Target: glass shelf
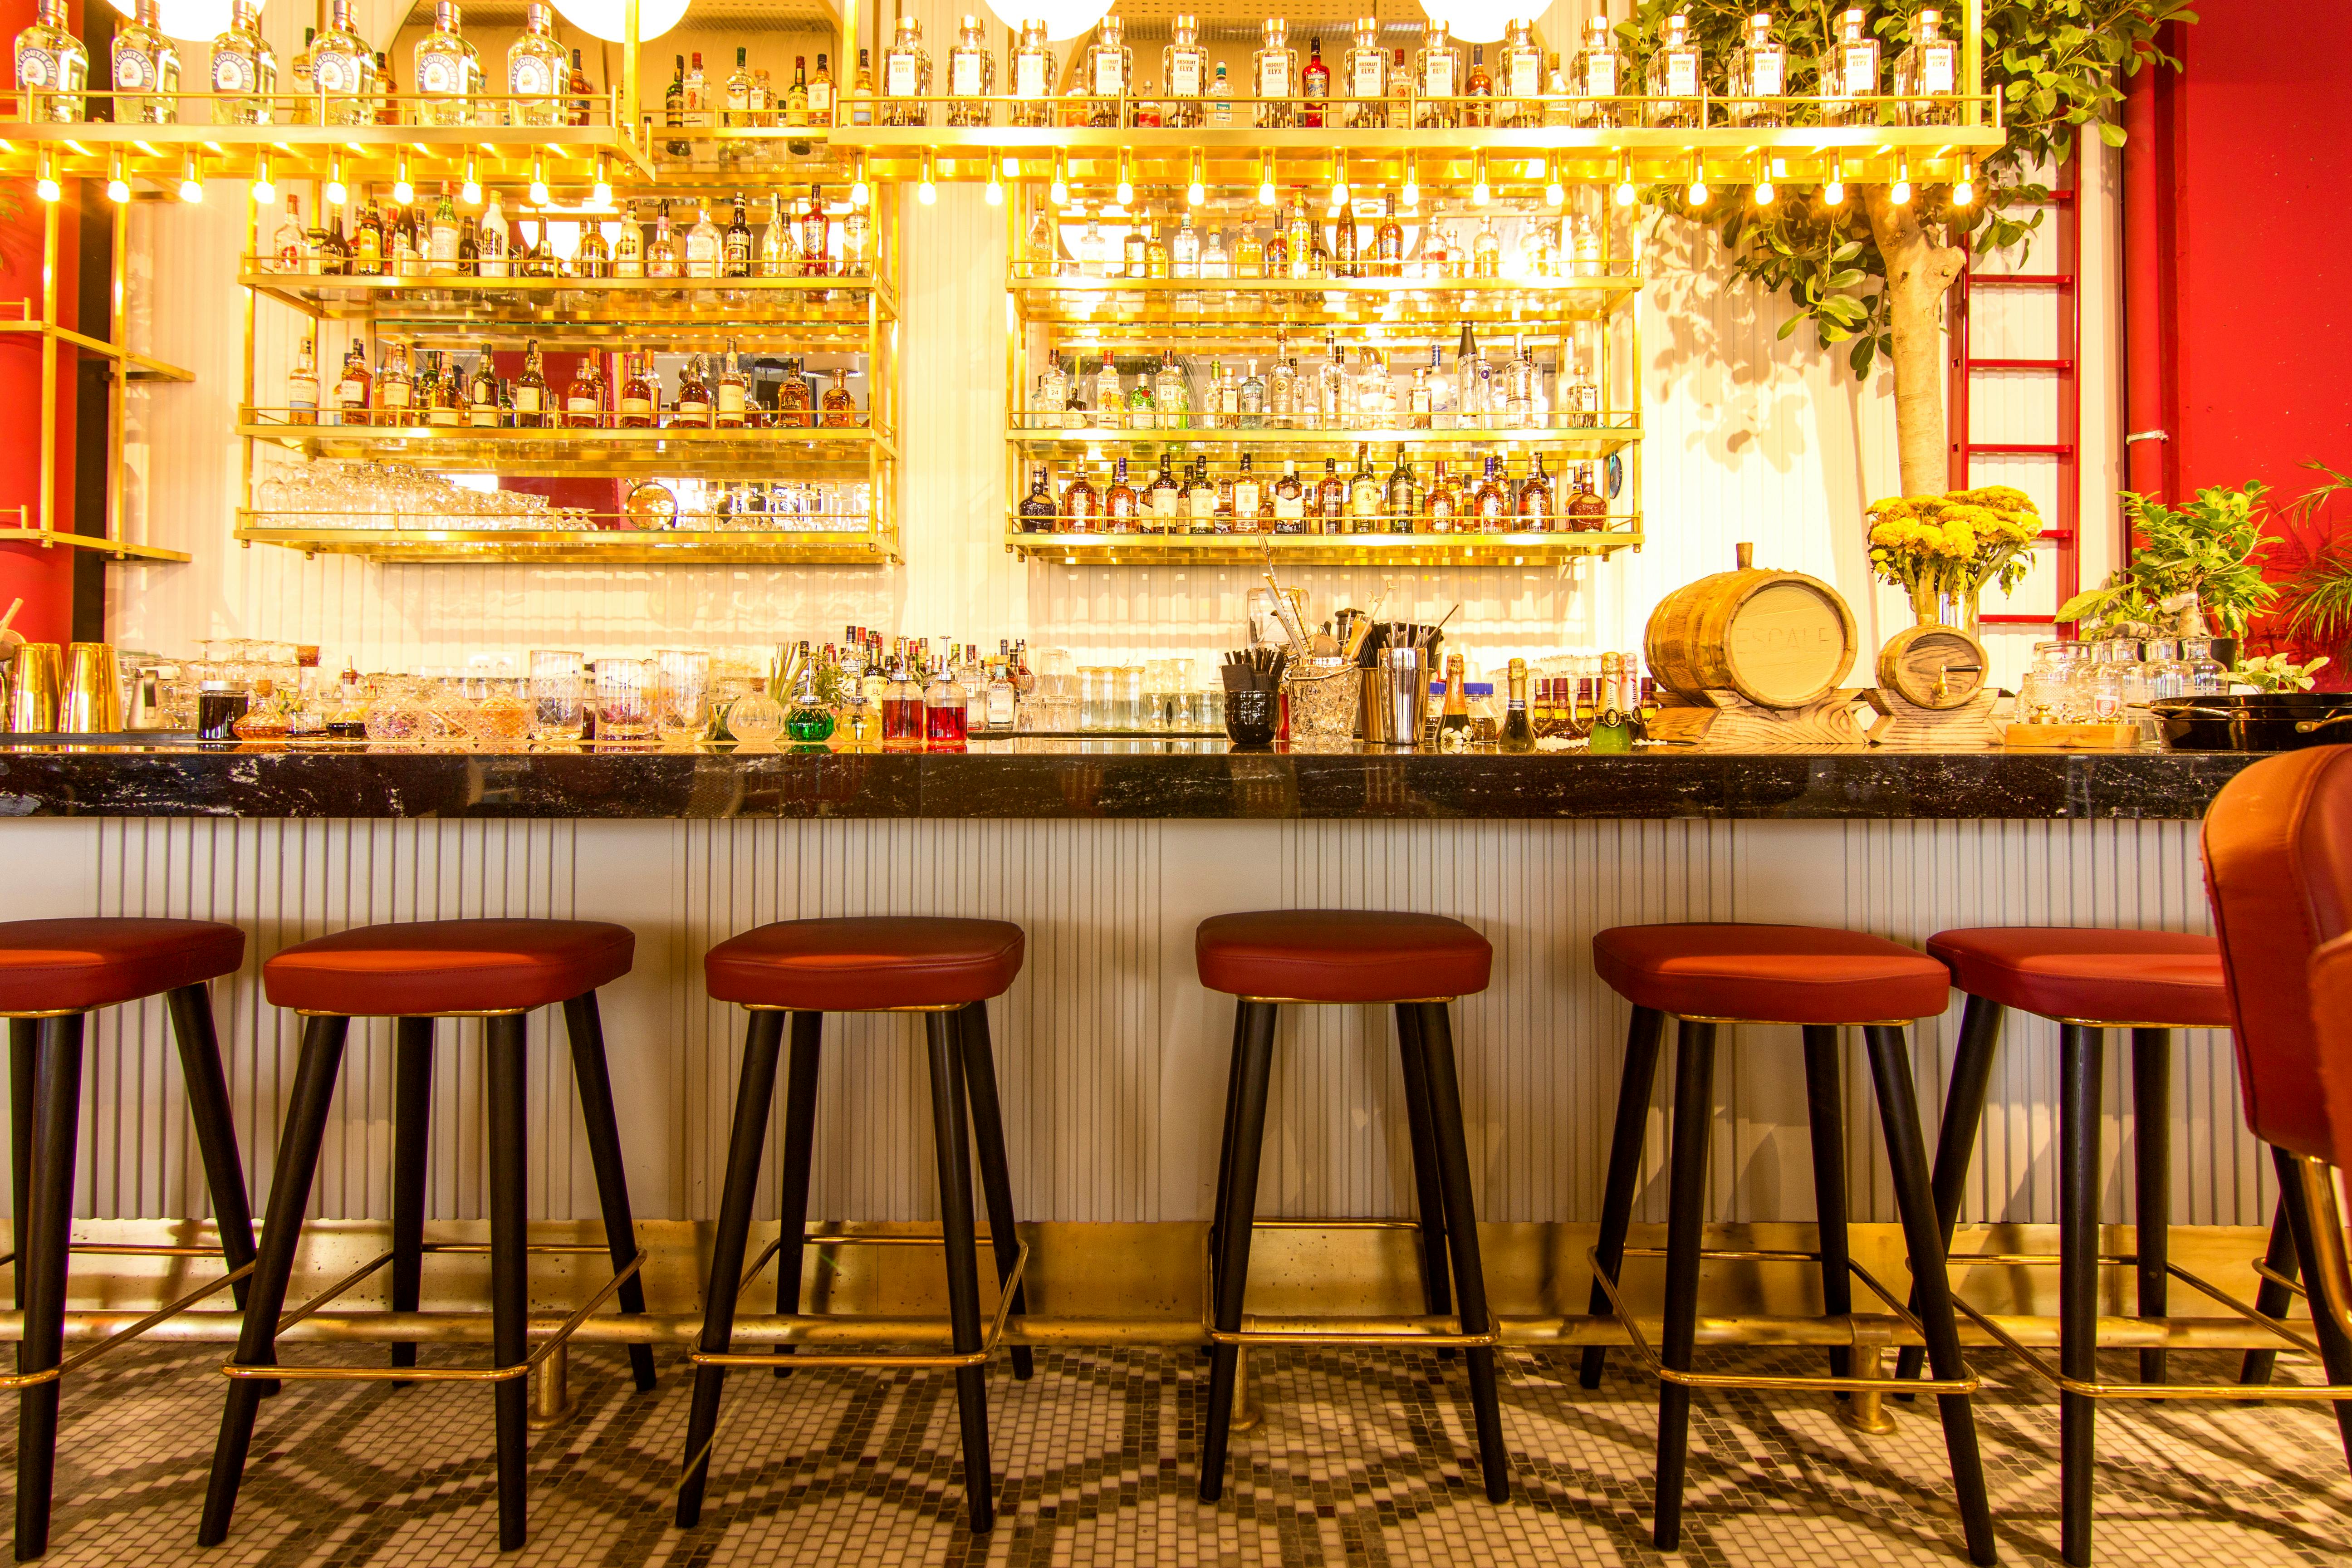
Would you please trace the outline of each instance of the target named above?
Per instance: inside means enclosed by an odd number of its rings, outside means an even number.
[[[1558,564],[1642,547],[1638,518],[1619,518],[1601,531],[1476,534],[1360,534],[1339,535],[1210,534],[1095,534],[1024,532],[1009,527],[1003,542],[1007,551],[1025,560],[1071,565],[1162,565],[1196,564],[1259,565],[1271,557],[1286,566],[1516,566]]]
[[[361,426],[294,423],[287,409],[246,409],[238,435],[278,443],[311,457],[397,462],[430,469],[546,477],[646,475],[685,478],[744,479],[866,477],[871,457],[896,458],[890,433],[865,427],[743,430],[567,428],[494,429],[467,426]]]
[[[1514,279],[1138,279],[1026,275],[1027,264],[1019,264],[1007,285],[1024,321],[1100,330],[1136,325],[1192,336],[1223,336],[1238,331],[1327,326],[1360,328],[1418,323],[1456,331],[1462,324],[1510,326],[1524,331],[1542,330],[1545,324],[1604,318],[1637,293],[1643,281],[1633,276]]]
[[[310,526],[278,526],[279,513],[242,513],[235,536],[242,544],[267,543],[301,551],[305,555],[350,554],[384,563],[497,563],[624,565],[757,563],[822,565],[888,565],[899,560],[896,538],[866,519],[845,529],[672,531],[401,528],[376,530]]]
[[[1365,445],[1430,451],[1441,456],[1462,450],[1534,448],[1583,458],[1603,457],[1642,441],[1644,432],[1628,426],[1496,429],[1433,429],[1389,426],[1341,429],[1251,428],[1071,429],[1015,424],[1006,429],[1005,439],[1025,452],[1069,456],[1091,447],[1211,448],[1294,447],[1332,452]]]

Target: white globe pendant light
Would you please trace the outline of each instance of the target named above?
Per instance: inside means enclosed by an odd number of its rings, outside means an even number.
[[[989,9],[1000,21],[1017,33],[1024,21],[1036,20],[1045,22],[1048,41],[1062,42],[1076,39],[1088,33],[1111,10],[1111,0],[1028,0],[1025,4],[1021,0],[989,0]]]
[[[552,0],[556,10],[570,23],[599,38],[614,43],[626,43],[626,6],[623,0]],[[639,41],[655,39],[675,27],[686,13],[688,0],[641,0],[639,6]]]
[[[1445,22],[1454,38],[1467,43],[1495,43],[1504,38],[1506,24],[1516,16],[1524,16],[1534,6],[1520,0],[1421,0],[1423,12],[1433,20]]]
[[[208,42],[228,29],[231,22],[231,0],[163,0],[158,19],[159,29],[170,37],[185,42]],[[135,0],[110,0],[114,9],[125,16],[136,17]],[[254,0],[256,11],[262,9],[262,0]]]

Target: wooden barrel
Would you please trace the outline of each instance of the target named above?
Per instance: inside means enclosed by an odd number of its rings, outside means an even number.
[[[1853,667],[1856,647],[1856,623],[1842,596],[1828,584],[1805,574],[1752,568],[1749,545],[1741,544],[1738,569],[1699,579],[1676,590],[1659,604],[1646,625],[1645,655],[1653,675],[1671,690],[1696,700],[1706,691],[1730,691],[1755,705],[1774,709],[1799,709],[1835,691]]]
[[[1977,639],[1959,628],[1935,625],[1910,626],[1889,638],[1878,653],[1875,668],[1879,688],[1894,691],[1916,708],[1944,711],[1967,705],[1986,685],[1988,664],[1985,649]]]

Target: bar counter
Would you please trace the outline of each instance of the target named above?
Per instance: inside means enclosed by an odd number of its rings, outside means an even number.
[[[1017,739],[973,742],[967,752],[609,750],[464,752],[372,746],[301,749],[188,745],[0,745],[0,816],[350,818],[807,819],[1812,819],[2193,820],[2252,756],[2228,753],[1845,749],[1738,752],[1664,745],[1628,755],[1405,752],[1354,746],[1244,752],[1219,741]]]

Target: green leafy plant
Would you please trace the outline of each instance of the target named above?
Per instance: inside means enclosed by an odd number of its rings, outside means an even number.
[[[2085,134],[2120,147],[2124,79],[2146,65],[2179,66],[2157,46],[2165,24],[2196,20],[2184,0],[1985,0],[1980,37],[1986,92],[1999,96],[2005,142],[1979,163],[1974,201],[1955,205],[1949,185],[1919,185],[1908,203],[1896,204],[1885,185],[1853,185],[1844,203],[1832,208],[1811,190],[1758,207],[1743,188],[1719,192],[1702,208],[1691,208],[1679,189],[1653,193],[1659,210],[1717,229],[1737,276],[1790,299],[1799,312],[1781,329],[1784,338],[1809,323],[1822,348],[1843,346],[1847,366],[1862,378],[1883,358],[1895,374],[1902,492],[1908,497],[1941,492],[1948,482],[1942,388],[1941,300],[1971,248],[1980,256],[2025,243],[2042,219],[2007,214],[2050,194],[2028,180],[2030,171],[2063,161]],[[1654,45],[1665,15],[1683,10],[1708,58],[1727,59],[1755,7],[1748,0],[1639,0],[1633,16],[1616,31],[1637,59]],[[1844,0],[1797,0],[1780,18],[1791,59],[1790,94],[1818,91],[1814,61],[1836,33]],[[1871,23],[1890,62],[1912,35],[1912,9],[1888,5]],[[1948,26],[1960,30],[1959,6],[1945,6]]]
[[[2277,597],[2279,590],[2263,578],[2262,559],[2276,543],[2262,528],[2261,499],[2270,487],[2252,480],[2240,489],[2205,487],[2190,503],[2175,508],[2127,490],[2121,498],[2136,542],[2125,565],[2099,587],[2078,594],[2058,609],[2059,622],[2089,622],[2106,629],[2155,628],[2142,635],[2202,637],[2217,629],[2221,635],[2242,636],[2250,619]]]
[[[2308,691],[2314,687],[2315,672],[2331,662],[2326,655],[2298,667],[2284,654],[2242,660],[2231,672],[2234,679],[2263,691]]]
[[[2352,478],[2321,462],[2306,464],[2326,478],[2282,510],[2288,542],[2298,549],[2303,561],[2280,586],[2284,629],[2289,636],[2321,647],[2340,647],[2352,635],[2352,531],[2334,517],[2337,502],[2352,495]]]

